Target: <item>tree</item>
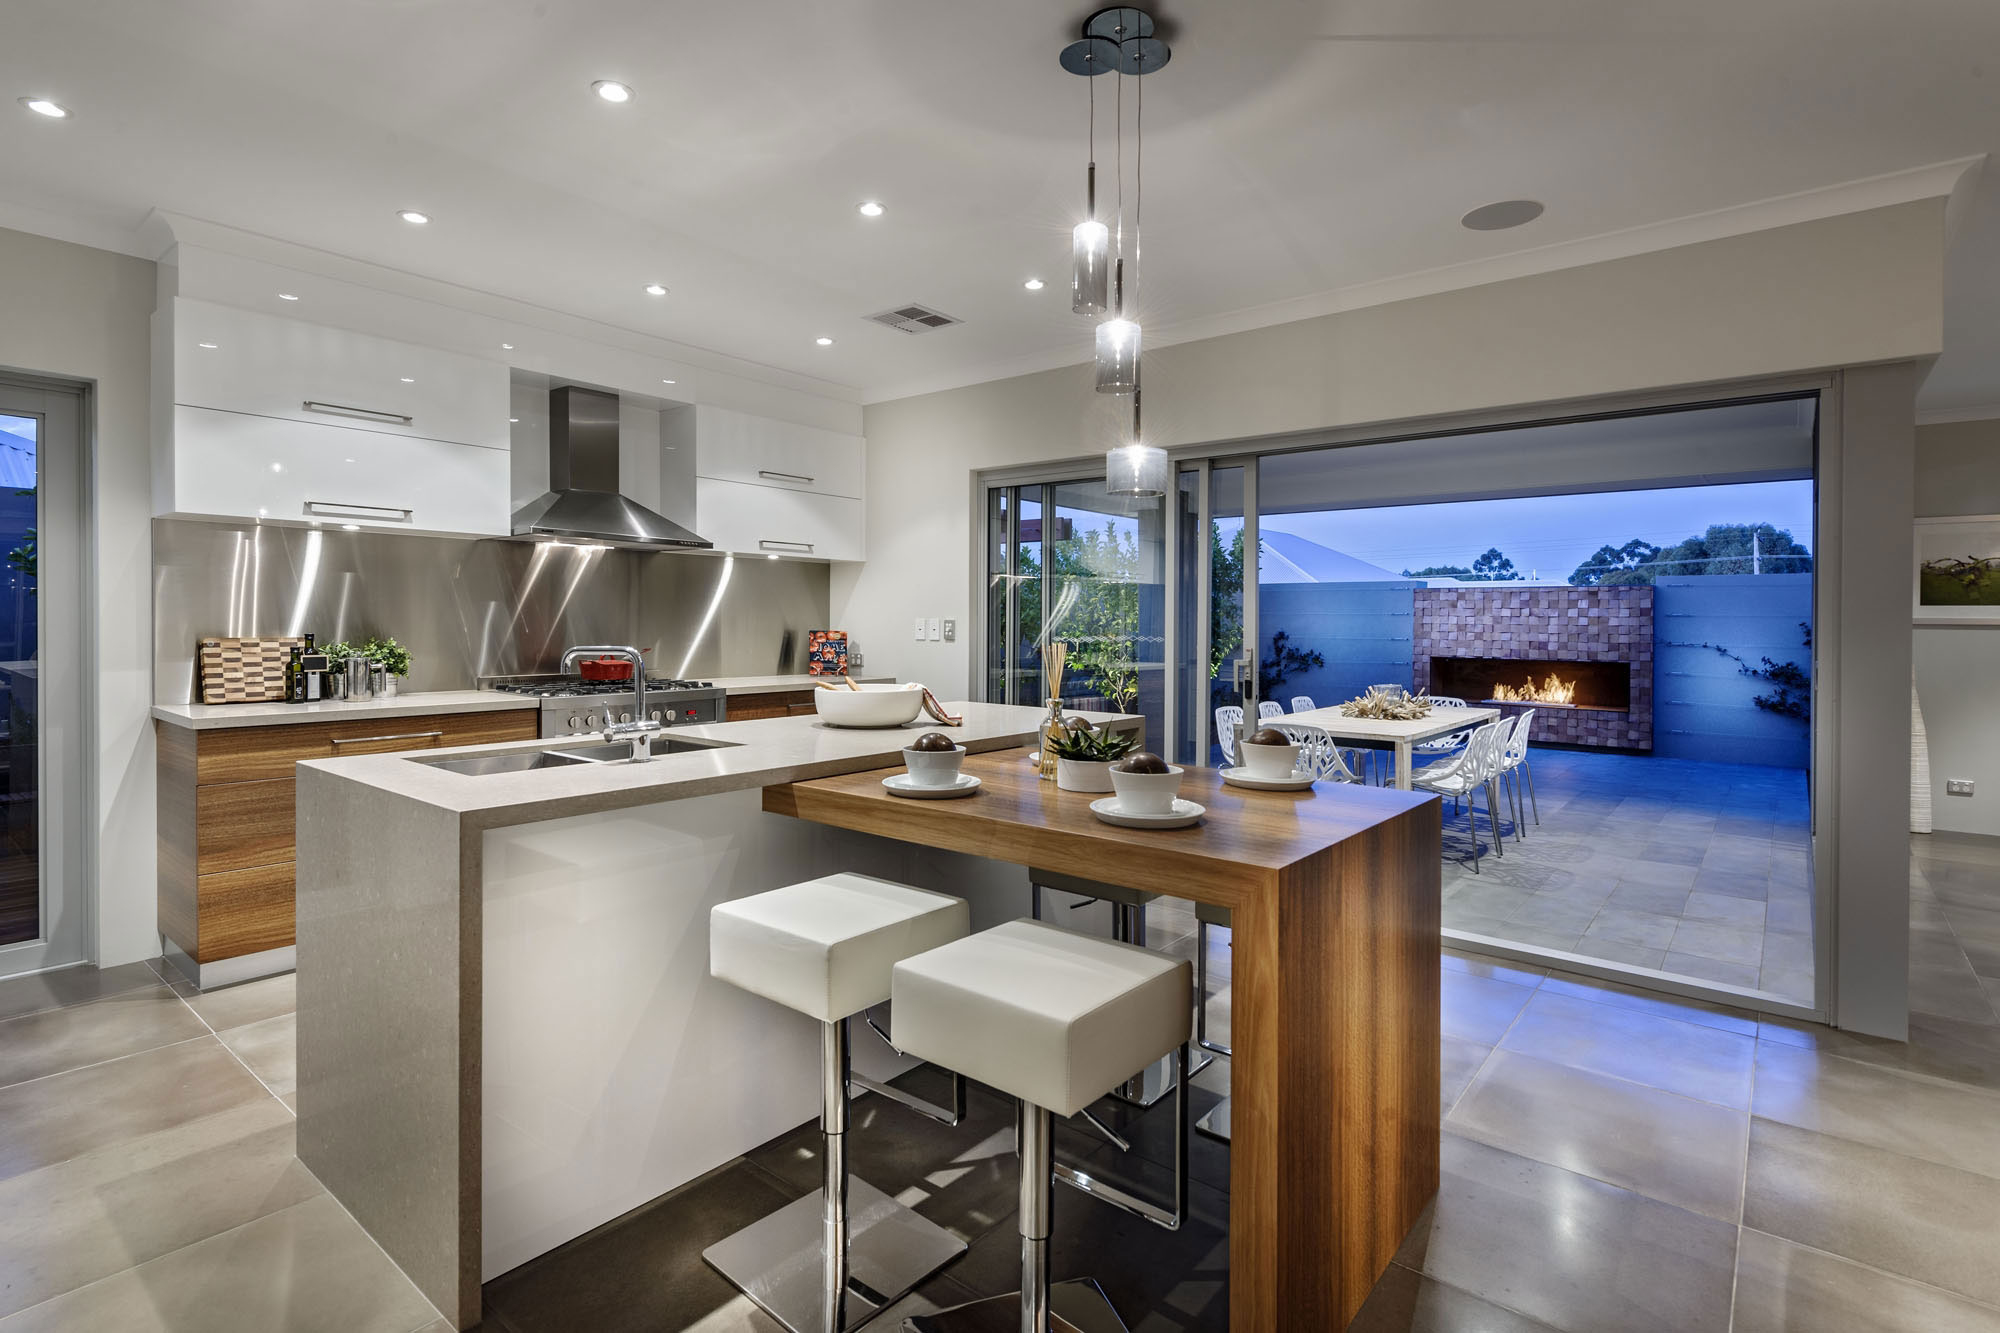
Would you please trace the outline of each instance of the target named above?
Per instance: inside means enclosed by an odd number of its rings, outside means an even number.
[[[1440,578],[1449,577],[1464,580],[1473,579],[1473,572],[1469,567],[1442,565],[1435,565],[1416,570],[1403,569],[1402,574],[1403,578]]]
[[[1570,575],[1569,583],[1580,586],[1624,586],[1653,584],[1658,577],[1756,573],[1767,574],[1811,572],[1811,553],[1788,532],[1768,523],[1709,526],[1704,532],[1662,550],[1637,539],[1616,550],[1606,545]]]
[[[1512,561],[1497,548],[1490,547],[1473,562],[1471,577],[1475,580],[1488,581],[1513,581],[1522,578]]]
[[[1286,680],[1305,671],[1319,669],[1325,666],[1324,656],[1316,650],[1302,650],[1290,644],[1288,631],[1278,630],[1272,635],[1269,653],[1262,656],[1259,662],[1259,697],[1263,699],[1276,698]]]

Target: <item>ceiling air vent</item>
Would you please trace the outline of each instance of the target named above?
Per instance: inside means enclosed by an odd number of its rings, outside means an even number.
[[[912,304],[867,316],[868,320],[910,334],[918,334],[964,322],[959,319],[927,307]]]

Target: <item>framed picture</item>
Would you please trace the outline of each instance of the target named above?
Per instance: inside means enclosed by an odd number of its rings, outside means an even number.
[[[848,647],[847,634],[843,631],[822,630],[810,632],[808,643],[808,675],[842,675],[846,673],[848,662]]]
[[[1983,625],[2000,627],[2000,515],[1918,519],[1915,526],[1914,623],[1921,626]]]

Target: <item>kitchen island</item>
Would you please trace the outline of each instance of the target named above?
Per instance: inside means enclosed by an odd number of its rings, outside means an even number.
[[[1034,782],[1018,748],[1040,722],[1040,710],[953,703],[967,718],[956,734],[990,790],[966,801],[889,803],[880,783],[919,726],[893,732],[839,731],[804,716],[674,729],[673,740],[695,747],[641,764],[570,765],[468,775],[453,755],[369,756],[299,766],[299,858],[298,1154],[454,1323],[478,1323],[481,1283],[812,1118],[820,1091],[816,1024],[707,977],[707,913],[715,903],[835,869],[858,870],[967,896],[977,929],[1027,912],[1027,860],[1227,905],[1237,914],[1237,1142],[1232,1224],[1232,1323],[1242,1328],[1337,1327],[1437,1184],[1437,802],[1403,793],[1324,788],[1313,797],[1209,791],[1213,776],[1191,771],[1189,794],[1213,810],[1205,828],[1151,835],[1094,824],[1087,801]],[[468,751],[473,760],[532,763],[533,746]]]

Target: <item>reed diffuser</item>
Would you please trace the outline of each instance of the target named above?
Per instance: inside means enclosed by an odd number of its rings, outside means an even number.
[[[1040,747],[1040,778],[1046,781],[1055,781],[1057,776],[1057,758],[1054,743],[1066,733],[1061,710],[1060,695],[1067,657],[1067,643],[1051,639],[1043,647],[1043,666],[1050,712]]]

